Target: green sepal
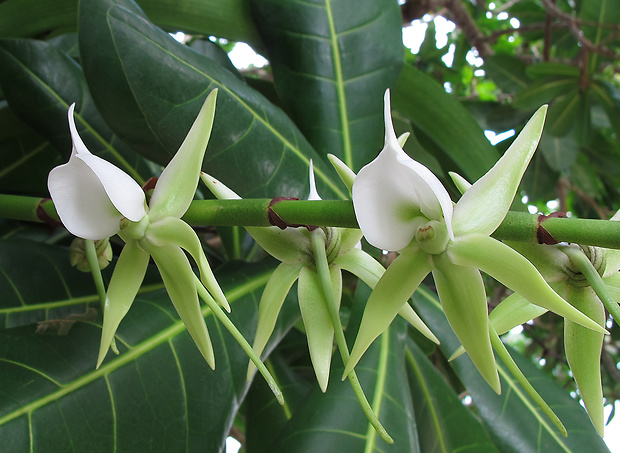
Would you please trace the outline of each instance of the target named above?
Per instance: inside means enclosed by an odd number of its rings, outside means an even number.
[[[547,309],[565,318],[598,332],[606,333],[605,329],[576,309],[558,295],[546,282],[532,263],[510,247],[494,239],[484,235],[472,234],[451,243],[447,251],[450,261],[457,265],[475,267],[490,275],[497,280],[532,303]]]
[[[210,136],[214,118],[217,93],[218,89],[214,89],[208,95],[185,139],[179,149],[160,176],[150,201],[149,216],[152,222],[168,217],[175,217],[180,218],[187,210],[196,192],[206,149]]]
[[[525,323],[532,319],[540,316],[549,310],[531,303],[520,294],[514,293],[497,305],[489,315],[489,321],[498,335],[502,335],[517,326]]]
[[[149,254],[140,248],[135,241],[129,241],[124,247],[117,262],[107,291],[105,303],[101,343],[96,367],[99,368],[104,359],[113,340],[117,329],[121,321],[129,310],[143,281],[149,261]]]
[[[340,236],[340,242],[339,247],[338,254],[345,254],[354,249],[360,242],[363,237],[362,231],[358,229],[346,228],[336,228],[339,232]]]
[[[388,327],[432,268],[429,256],[417,247],[409,247],[402,250],[400,255],[392,263],[377,283],[367,302],[354,346],[344,371],[343,378],[347,376],[355,366],[371,343]]]
[[[327,156],[330,162],[351,194],[353,184],[356,176],[355,172],[351,169],[341,160],[333,154],[328,154]]]
[[[457,173],[455,172],[448,172],[449,175],[455,185],[457,189],[461,194],[461,195],[465,193],[472,185],[472,184],[463,177]]]
[[[156,246],[179,246],[188,252],[197,264],[200,272],[200,280],[213,296],[216,301],[225,309],[230,313],[230,306],[211,269],[199,239],[194,230],[184,221],[174,217],[167,217],[150,224],[147,230],[146,239]]]
[[[365,252],[359,249],[353,249],[345,254],[337,256],[333,264],[339,266],[343,269],[355,275],[370,287],[374,289],[378,281],[385,272],[385,268],[373,258]],[[430,340],[439,345],[439,341],[436,337],[408,303],[405,303],[398,313],[402,317],[415,327],[421,333]]]
[[[324,290],[318,274],[308,267],[304,267],[300,270],[298,285],[298,300],[306,332],[309,352],[316,377],[320,387],[324,393],[327,389],[333,348],[334,328],[331,321]],[[330,266],[331,285],[338,304],[335,310],[338,310],[341,297],[342,279],[340,268],[336,266]]]
[[[603,437],[605,424],[604,415],[604,407],[601,377],[601,354],[604,335],[586,328],[565,319],[564,332],[564,341],[567,360],[570,367],[589,416],[595,428],[601,437]],[[567,284],[566,297],[573,306],[591,318],[601,323],[605,323],[605,311],[603,305],[594,292],[591,287],[578,287]]]
[[[505,217],[511,205],[523,175],[535,151],[542,132],[546,114],[547,106],[542,106],[532,117],[505,153],[489,171],[466,191],[455,206],[452,222],[455,236],[459,236],[474,233],[489,235],[497,228]]]
[[[280,311],[285,299],[291,288],[294,282],[298,279],[302,265],[300,264],[293,264],[281,263],[274,271],[267,283],[263,292],[259,303],[258,316],[258,322],[253,345],[253,349],[258,356],[261,355],[273,331]],[[248,381],[251,380],[255,367],[254,363],[250,362],[248,367],[247,376]]]
[[[176,310],[201,353],[211,368],[215,370],[215,359],[212,345],[204,318],[201,311],[196,288],[195,277],[188,259],[179,246],[165,246],[159,247],[151,245],[146,241],[140,245],[151,254],[158,268],[167,291]]]
[[[283,230],[277,227],[251,227],[249,226],[245,228],[255,241],[268,253],[279,261],[292,264],[296,263],[313,264],[313,259],[312,248],[308,234],[308,230],[304,228],[287,228]]]
[[[442,308],[451,327],[481,375],[496,393],[501,394],[501,386],[489,334],[488,310],[484,285],[480,272],[472,267],[454,265],[445,254],[433,256],[434,267],[433,275]]]

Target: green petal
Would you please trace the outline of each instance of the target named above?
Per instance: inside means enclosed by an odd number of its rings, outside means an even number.
[[[149,254],[141,249],[136,242],[130,241],[124,247],[117,262],[107,291],[105,303],[102,336],[97,364],[98,369],[107,353],[116,331],[120,323],[130,308],[132,304],[144,278],[149,260]]]
[[[498,335],[502,335],[517,326],[525,323],[547,312],[547,309],[531,303],[519,294],[514,293],[502,301],[489,315],[489,321]]]
[[[215,361],[213,349],[205,321],[200,309],[200,305],[197,294],[196,284],[194,280],[195,276],[185,253],[178,246],[171,246],[159,247],[148,244],[146,246],[151,254],[159,270],[168,293],[175,308],[201,353],[211,368],[215,369]]]
[[[601,437],[603,437],[605,423],[601,376],[601,353],[604,335],[586,328],[567,320],[565,322],[564,337],[567,360],[579,389],[580,394],[592,422]],[[602,323],[605,323],[605,311],[603,305],[591,288],[587,287],[577,287],[570,285],[567,289],[567,299],[578,309],[590,317]]]
[[[343,269],[355,275],[370,287],[374,288],[382,275],[385,273],[385,268],[378,262],[364,251],[357,249],[353,249],[345,254],[339,256],[335,259],[333,264],[339,266]],[[439,341],[431,331],[408,303],[405,303],[402,307],[398,314],[406,320],[431,341],[439,345]]]
[[[309,264],[313,263],[313,257],[311,244],[305,228],[287,228],[283,230],[277,227],[248,227],[245,228],[255,241],[269,254],[280,261],[288,263],[302,263]]]
[[[273,331],[280,311],[283,303],[291,287],[298,277],[302,266],[298,264],[293,265],[282,263],[275,270],[271,276],[264,290],[259,304],[257,328],[253,344],[253,349],[259,357],[261,355]],[[251,378],[255,367],[254,362],[250,362],[247,374],[248,382]]]
[[[194,230],[186,222],[174,217],[168,217],[151,224],[146,233],[146,239],[157,246],[179,246],[188,252],[197,264],[199,268],[201,281],[220,305],[230,312],[230,306],[211,269],[199,239]]]
[[[433,257],[434,264],[433,275],[442,307],[452,329],[482,376],[497,394],[501,393],[501,386],[489,335],[488,313],[485,289],[480,272],[473,267],[457,266],[451,263],[452,262],[444,254]]]
[[[391,264],[377,283],[367,303],[354,346],[344,372],[344,376],[348,375],[355,366],[371,343],[390,325],[394,318],[401,310],[416,289],[432,269],[429,255],[414,246],[402,250],[401,254]]]
[[[324,393],[327,389],[333,348],[334,328],[332,324],[320,278],[316,272],[307,267],[303,267],[299,275],[298,290],[299,304],[306,332],[308,347],[313,367],[320,387]],[[331,284],[336,296],[336,300],[340,302],[342,285],[341,270],[334,266],[330,268]]]
[[[455,236],[473,233],[489,235],[496,229],[505,217],[511,205],[523,175],[535,151],[542,132],[546,114],[547,106],[542,106],[533,116],[509,148],[492,169],[467,190],[455,206],[452,222]]]
[[[333,154],[328,154],[327,156],[330,162],[349,191],[350,192],[352,191],[352,187],[356,176],[355,172],[349,168],[346,164]]]
[[[601,333],[606,333],[605,329],[565,301],[549,286],[532,263],[510,247],[490,237],[481,235],[470,235],[449,244],[447,252],[450,259],[455,264],[477,268],[490,275],[500,282],[532,303],[538,305],[574,322]]]
[[[166,217],[181,217],[187,210],[195,194],[207,145],[209,140],[214,118],[217,93],[215,88],[207,97],[196,119],[179,149],[160,176],[150,201],[149,216],[153,222]]]

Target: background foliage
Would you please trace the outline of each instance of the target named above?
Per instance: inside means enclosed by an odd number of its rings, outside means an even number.
[[[453,170],[473,181],[490,168],[510,140],[492,146],[482,131],[518,130],[541,103],[551,104],[545,134],[521,189],[529,204],[546,213],[555,206],[578,217],[607,218],[620,207],[620,115],[619,70],[620,10],[612,0],[499,0],[495,1],[409,0],[400,5],[393,0],[176,0],[55,0],[3,0],[0,9],[0,193],[47,197],[46,173],[67,158],[71,148],[66,119],[66,108],[75,101],[77,127],[91,150],[119,166],[141,183],[158,172],[175,152],[208,92],[219,87],[215,124],[203,167],[244,197],[306,196],[308,161],[314,159],[319,193],[325,198],[346,198],[348,193],[324,157],[333,152],[357,171],[377,154],[383,142],[382,92],[390,86],[397,132],[411,131],[406,151],[433,170],[456,195],[445,176]],[[561,321],[549,314],[526,327],[513,355],[568,428],[569,438],[563,438],[502,369],[502,397],[486,386],[466,356],[447,363],[456,344],[430,287],[419,290],[411,301],[443,343],[438,349],[398,322],[372,346],[357,369],[370,401],[380,404],[380,419],[397,442],[390,447],[371,431],[347,384],[338,379],[339,358],[325,396],[314,381],[293,295],[286,304],[269,349],[268,365],[284,391],[286,405],[280,408],[261,378],[245,382],[246,356],[204,308],[214,342],[217,367],[213,373],[203,361],[170,304],[155,272],[145,283],[139,297],[118,331],[119,356],[110,355],[99,370],[94,370],[101,322],[95,291],[89,276],[69,267],[66,250],[71,238],[62,230],[0,218],[0,436],[7,451],[220,451],[231,430],[248,453],[268,451],[538,452],[607,451],[577,401],[563,353]],[[199,230],[233,309],[232,317],[247,338],[253,337],[258,299],[274,265],[234,227]],[[604,393],[610,404],[619,399],[618,328],[614,325],[603,352]],[[225,55],[235,41],[247,42],[270,61],[266,68],[239,72]],[[355,331],[368,289],[351,280],[344,293],[343,313],[349,334]],[[429,28],[416,55],[402,46],[401,28],[420,18]],[[445,44],[437,45],[435,16],[443,16],[457,25]],[[489,280],[492,307],[506,294],[503,288]],[[185,31],[191,39],[181,45],[167,32]]]

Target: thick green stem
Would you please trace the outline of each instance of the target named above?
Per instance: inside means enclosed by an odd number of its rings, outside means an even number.
[[[208,292],[198,277],[195,276],[195,281],[198,293],[217,318],[231,334],[251,360],[264,378],[275,396],[280,405],[284,405],[284,400],[282,392],[274,378],[256,353],[231,320],[227,316],[219,305]]]
[[[620,307],[617,301],[611,298],[606,289],[606,285],[590,260],[582,251],[582,250],[576,247],[567,246],[560,249],[566,254],[581,273],[585,276],[587,281],[613,317],[616,322],[620,321]]]
[[[225,226],[237,225],[250,226],[271,226],[268,215],[270,199],[239,199],[235,200],[194,200],[183,218],[189,224],[197,226],[202,225]],[[283,200],[273,205],[272,210],[286,223],[292,225],[307,225],[358,228],[352,202],[348,200]],[[610,248],[620,249],[620,223],[603,220],[560,218],[546,218],[541,225],[550,236],[558,242],[566,242]],[[0,217],[37,222],[59,219],[50,199],[0,194]],[[495,239],[538,243],[537,232],[540,232],[538,215],[519,212],[509,212],[502,223],[493,234]]]
[[[333,290],[329,268],[325,248],[325,236],[321,229],[315,229],[311,235],[311,239],[317,271],[319,276],[328,307],[329,316],[333,326],[337,345],[343,362],[345,367],[349,359],[349,353],[340,318],[337,307],[339,305]],[[389,444],[393,444],[394,441],[380,422],[374,410],[369,403],[364,393],[355,371],[353,369],[348,376],[350,382],[353,390],[361,406],[369,421],[379,435]]]

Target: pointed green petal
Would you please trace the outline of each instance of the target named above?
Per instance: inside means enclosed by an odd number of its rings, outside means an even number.
[[[605,329],[576,309],[559,296],[547,283],[534,266],[524,257],[508,246],[490,237],[476,234],[461,238],[449,244],[447,252],[451,262],[458,265],[475,267],[488,274],[515,292],[520,294],[529,301],[583,326],[601,333],[606,333]]]
[[[313,367],[320,387],[323,392],[327,390],[333,347],[334,332],[320,279],[316,272],[307,267],[303,267],[299,275],[298,290],[299,304],[306,332],[308,347]],[[336,300],[340,301],[342,282],[340,269],[333,266],[330,270],[332,287],[335,292]]]
[[[601,353],[604,335],[581,326],[567,320],[565,321],[564,340],[567,360],[590,418],[599,435],[603,438],[605,422],[601,377]],[[567,298],[575,308],[601,323],[605,323],[605,311],[603,305],[594,292],[591,287],[576,287],[568,284],[567,291]]]
[[[294,265],[282,263],[275,270],[267,283],[260,300],[258,314],[258,322],[255,336],[253,344],[253,349],[259,357],[261,355],[273,331],[282,305],[290,289],[299,276],[301,265],[296,264]],[[248,381],[251,379],[255,366],[251,361],[248,367],[247,377]]]
[[[335,259],[333,264],[339,266],[343,269],[355,275],[370,287],[374,288],[382,275],[384,274],[385,268],[378,262],[364,251],[357,249],[352,249],[347,253],[339,256]],[[398,314],[406,320],[431,341],[439,345],[439,341],[431,331],[408,303],[405,303],[402,307]]]
[[[149,217],[154,222],[165,217],[181,217],[187,210],[195,194],[207,145],[209,140],[214,118],[217,93],[215,88],[207,97],[198,115],[186,137],[179,149],[160,176],[150,201]]]
[[[449,172],[450,177],[461,194],[461,195],[465,193],[472,185],[472,184],[468,182],[465,178],[458,174],[454,172]]]
[[[403,250],[385,272],[377,284],[368,300],[362,319],[355,343],[343,375],[347,376],[355,366],[371,343],[389,326],[394,318],[401,310],[416,289],[431,270],[431,265],[429,256],[418,248],[410,247]]]
[[[268,253],[275,258],[283,262],[291,263],[302,263],[311,264],[313,261],[312,256],[312,249],[309,237],[306,235],[307,231],[305,228],[287,228],[283,230],[275,226],[273,227],[246,227],[246,229],[255,241]]]
[[[547,312],[547,309],[531,303],[519,294],[514,293],[502,301],[489,315],[489,321],[498,335],[502,335],[517,326],[525,323]]]
[[[444,254],[433,257],[434,264],[433,275],[442,307],[452,329],[482,376],[496,393],[501,394],[501,386],[489,335],[488,313],[485,289],[480,272],[473,267],[457,266],[451,263],[452,262]]]
[[[179,246],[188,252],[197,264],[199,268],[201,281],[213,296],[216,301],[230,313],[230,306],[211,269],[199,239],[194,230],[186,222],[174,217],[167,217],[149,225],[146,235],[146,239],[156,246]]]
[[[351,193],[352,188],[356,175],[354,171],[349,168],[346,164],[333,154],[328,154],[327,156],[330,162],[349,191]]]
[[[175,308],[201,353],[211,368],[215,369],[215,361],[213,349],[205,321],[201,313],[193,271],[185,253],[178,247],[173,246],[159,247],[148,245],[148,249],[159,270],[168,293]]]
[[[535,151],[543,129],[547,107],[543,105],[533,116],[510,147],[495,165],[487,173],[465,192],[454,208],[453,219],[454,232],[455,236],[473,233],[489,235],[497,228],[505,217],[511,205],[523,175]]]
[[[102,336],[97,364],[97,369],[104,360],[119,324],[128,311],[132,304],[144,278],[149,260],[149,254],[141,249],[136,242],[130,241],[124,247],[116,265],[107,291],[105,303]]]

